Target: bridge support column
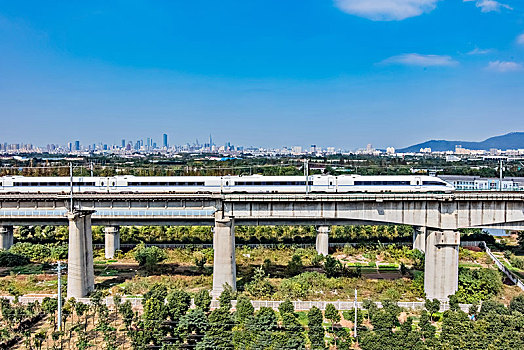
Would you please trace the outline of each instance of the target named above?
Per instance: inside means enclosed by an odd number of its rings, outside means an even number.
[[[224,219],[222,211],[215,214],[215,225],[213,239],[214,256],[213,275],[213,289],[212,294],[214,298],[217,298],[222,292],[226,283],[230,285],[234,291],[236,289],[236,273],[235,250],[235,243],[234,220],[231,216]]]
[[[94,290],[94,276],[93,253],[92,237],[91,218],[92,211],[77,211],[67,214],[69,221],[69,240],[68,265],[67,298],[79,298],[87,296],[90,292]]]
[[[426,231],[427,231],[426,227],[420,226],[418,227],[414,227],[413,240],[413,249],[417,249],[422,252],[425,253],[426,249]]]
[[[120,249],[120,239],[119,228],[116,226],[108,226],[104,228],[105,236],[105,259],[113,259],[115,256],[115,252]]]
[[[318,254],[326,256],[329,254],[329,238],[330,226],[319,226],[317,229],[316,246],[316,250]]]
[[[7,250],[13,245],[14,238],[13,237],[13,226],[0,226],[0,249]]]
[[[460,232],[448,230],[440,231],[427,230],[426,243],[424,286],[426,298],[446,300],[458,290],[458,272],[459,254]]]

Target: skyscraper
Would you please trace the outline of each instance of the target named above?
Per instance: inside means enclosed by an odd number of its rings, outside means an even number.
[[[163,147],[167,149],[168,147],[168,138],[167,134],[163,134]]]
[[[126,147],[126,143],[125,139],[122,139],[121,145],[123,149],[124,148]]]
[[[74,142],[74,149],[75,151],[79,151],[80,149],[80,140],[79,142],[78,140]]]

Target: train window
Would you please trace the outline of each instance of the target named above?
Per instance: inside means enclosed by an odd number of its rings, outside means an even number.
[[[226,186],[229,186],[229,182],[227,180],[226,182]]]
[[[104,182],[101,182],[101,186],[104,186]]]
[[[356,186],[405,186],[410,185],[410,181],[355,181],[354,184]]]
[[[442,186],[446,186],[446,184],[438,181],[423,181],[423,185],[427,185]]]

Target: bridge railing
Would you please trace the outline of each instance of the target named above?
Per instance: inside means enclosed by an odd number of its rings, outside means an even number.
[[[494,262],[497,267],[516,285],[522,290],[524,291],[524,283],[509,269],[492,253],[490,248],[486,245],[486,243],[482,241],[481,243],[481,247],[483,247],[488,255]]]

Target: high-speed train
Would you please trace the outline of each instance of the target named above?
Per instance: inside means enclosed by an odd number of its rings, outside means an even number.
[[[167,176],[153,177],[120,176],[108,177],[74,177],[72,181],[70,177],[38,177],[6,176],[0,178],[0,193],[69,193],[72,189],[73,193],[337,193],[366,192],[371,193],[388,192],[403,193],[418,192],[449,193],[455,190],[454,186],[436,177],[426,176],[374,176],[344,175],[340,176],[318,175],[304,176],[271,176],[252,175],[248,176],[181,176],[171,177]]]

